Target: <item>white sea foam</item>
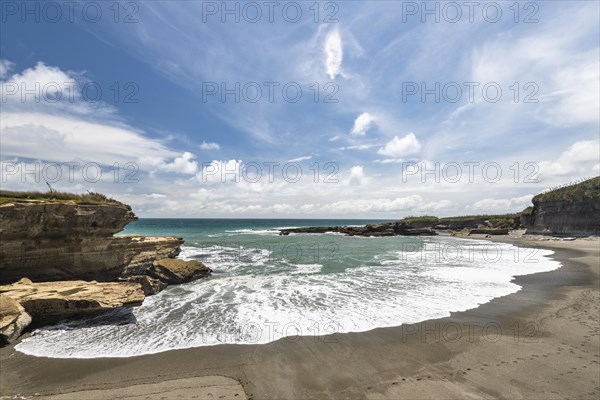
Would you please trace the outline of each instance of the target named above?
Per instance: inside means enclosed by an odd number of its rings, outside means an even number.
[[[149,297],[125,319],[123,311],[97,317],[91,320],[71,322],[36,330],[33,336],[16,345],[17,350],[30,355],[65,358],[127,357],[169,350],[226,343],[265,343],[288,336],[364,331],[379,327],[393,326],[447,316],[452,312],[474,308],[495,298],[516,292],[520,287],[512,282],[512,277],[557,269],[561,264],[547,257],[553,253],[545,249],[516,258],[517,248],[508,244],[494,244],[501,251],[497,260],[484,255],[481,250],[490,242],[453,240],[455,246],[473,246],[474,253],[470,261],[448,259],[442,263],[434,257],[416,253],[411,255],[393,250],[380,255],[369,264],[330,273],[319,263],[306,263],[272,260],[272,253],[267,250],[229,246],[183,247],[180,258],[202,258],[217,271],[212,278],[169,288],[157,295]],[[434,243],[449,243],[450,239],[438,238]]]
[[[262,235],[260,236],[268,235],[270,236],[275,235],[279,235],[279,230],[274,228],[272,229],[244,229],[228,230],[224,231],[228,234],[232,235],[232,236],[241,234],[254,235]]]

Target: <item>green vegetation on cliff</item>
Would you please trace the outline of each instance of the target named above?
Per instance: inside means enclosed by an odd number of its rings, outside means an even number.
[[[407,223],[416,222],[432,222],[437,223],[439,220],[439,218],[434,216],[408,216],[399,221],[402,222]]]
[[[535,203],[537,202],[558,201],[568,201],[566,202],[580,201],[588,199],[596,202],[600,202],[600,177],[595,177],[579,183],[573,184],[539,194],[534,197],[532,201]]]
[[[492,215],[483,214],[479,215],[471,215],[439,218],[434,216],[410,216],[398,221],[400,222],[409,224],[414,223],[429,223],[433,226],[438,224],[445,225],[452,223],[456,223],[485,220],[489,221],[490,225],[495,228],[504,227],[511,227],[518,226],[521,213],[510,213],[512,214]]]
[[[64,192],[51,191],[45,192],[34,192],[36,191],[24,192],[10,191],[0,190],[0,204],[15,202],[53,202],[57,203],[74,202],[77,204],[88,205],[105,205],[107,204],[128,206],[103,194],[94,192],[89,192],[85,194],[76,194]]]

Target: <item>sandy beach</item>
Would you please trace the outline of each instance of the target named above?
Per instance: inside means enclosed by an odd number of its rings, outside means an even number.
[[[1,365],[0,385],[3,398],[110,399],[124,398],[273,399],[343,398],[380,399],[464,399],[468,398],[583,399],[600,399],[600,293],[599,286],[600,242],[598,238],[567,240],[538,237],[505,237],[490,239],[514,243],[519,246],[552,249],[563,266],[555,271],[517,277],[515,282],[523,287],[518,293],[495,299],[475,309],[456,313],[447,318],[365,332],[316,337],[285,338],[265,345],[223,345],[171,351],[150,355],[127,358],[81,359],[56,359],[31,357],[15,351],[13,345],[0,349]]]

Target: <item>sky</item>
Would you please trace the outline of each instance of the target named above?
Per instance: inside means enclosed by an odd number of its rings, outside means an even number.
[[[142,2],[1,2],[0,40],[0,152],[3,190],[55,190],[76,192],[99,191],[131,205],[139,217],[258,218],[353,218],[390,219],[413,215],[458,215],[517,212],[530,205],[533,194],[600,174],[600,50],[599,3],[595,1],[487,2],[413,2],[407,1],[271,2],[152,1]]]

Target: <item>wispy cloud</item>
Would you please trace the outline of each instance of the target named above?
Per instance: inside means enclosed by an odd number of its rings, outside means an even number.
[[[342,41],[339,30],[338,31],[337,27],[332,29],[326,37],[324,47],[326,72],[330,79],[334,80],[336,76],[341,74],[341,69],[343,58],[343,54]]]
[[[288,160],[288,162],[292,163],[295,162],[299,162],[309,160],[313,158],[312,156],[303,156],[299,157]]]
[[[220,145],[217,143],[213,142],[209,142],[203,141],[200,147],[203,150],[220,150]]]

